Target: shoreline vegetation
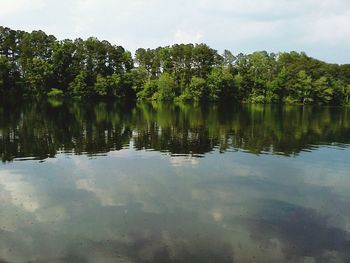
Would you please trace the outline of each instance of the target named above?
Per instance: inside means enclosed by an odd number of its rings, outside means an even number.
[[[227,50],[220,54],[205,44],[180,44],[152,49],[139,48],[133,55],[122,47],[92,37],[85,40],[80,39],[60,41],[42,31],[25,32],[0,26],[0,93],[3,97],[10,95],[27,97],[32,96],[55,98],[108,98],[124,100],[193,101],[204,101],[262,103],[341,105],[350,105],[350,64],[341,65],[328,63],[312,58],[301,52],[284,52],[276,54],[261,51],[250,54],[234,54]]]

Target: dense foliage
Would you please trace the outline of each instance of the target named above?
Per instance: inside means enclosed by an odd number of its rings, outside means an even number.
[[[58,41],[54,36],[39,31],[27,32],[0,27],[0,90],[2,94],[12,93],[21,95],[83,97],[111,97],[125,99],[169,100],[196,101],[206,100],[215,101],[241,101],[257,103],[324,104],[338,105],[349,104],[350,92],[350,64],[343,65],[329,64],[309,57],[304,53],[295,52],[274,54],[263,51],[246,55],[240,54],[234,56],[228,49],[221,54],[204,44],[183,44],[151,49],[138,48],[134,57],[122,47],[113,45],[106,41],[100,41],[95,38]]]

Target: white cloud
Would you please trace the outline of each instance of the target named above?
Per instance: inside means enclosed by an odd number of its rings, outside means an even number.
[[[180,43],[199,43],[203,36],[200,32],[192,33],[181,30],[177,30],[174,37],[175,42]]]
[[[226,48],[238,52],[248,52],[265,49],[272,52],[294,50],[305,51],[313,56],[330,61],[344,63],[350,61],[350,46],[343,44],[350,41],[349,25],[350,15],[350,1],[344,0],[223,0],[212,1],[208,0],[178,1],[162,0],[132,0],[128,1],[114,0],[62,0],[58,2],[51,0],[44,1],[40,0],[27,1],[21,0],[0,0],[1,4],[0,15],[0,24],[18,29],[32,30],[37,29],[42,29],[56,35],[60,38],[70,38],[95,36],[123,46],[132,51],[139,47],[156,47],[162,45],[168,45],[178,42],[206,42],[215,49],[222,50]]]
[[[27,12],[32,12],[44,6],[44,1],[42,0],[33,0],[29,1],[23,0],[18,0],[14,1],[8,0],[1,0],[0,3],[1,6],[0,11],[0,17],[3,19],[11,19],[11,17],[20,15]]]
[[[336,14],[328,16],[326,20],[323,15],[316,15],[313,19],[308,21],[305,26],[308,32],[303,39],[307,43],[316,44],[321,41],[336,47],[339,43],[343,43],[345,41],[350,41],[350,27],[343,25],[348,25],[350,21],[350,9],[346,13],[340,14]]]

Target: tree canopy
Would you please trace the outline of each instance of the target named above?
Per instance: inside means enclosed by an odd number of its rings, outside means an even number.
[[[205,44],[180,44],[152,49],[137,48],[134,56],[122,47],[94,38],[70,40],[58,40],[42,31],[25,32],[0,26],[0,94],[10,93],[27,96],[49,96],[53,93],[68,97],[109,97],[121,99],[157,100],[212,101],[227,101],[261,103],[314,104],[337,105],[349,104],[350,90],[350,64],[343,65],[331,64],[312,58],[301,52],[284,52],[276,54],[261,51],[250,54],[234,54],[227,49],[221,54]]]

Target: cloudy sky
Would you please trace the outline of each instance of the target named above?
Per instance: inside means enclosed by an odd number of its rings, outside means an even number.
[[[0,0],[0,25],[7,26],[16,29],[32,30],[41,29],[56,36],[60,39],[95,36],[123,46],[132,52],[138,47],[154,47],[176,43],[203,42],[218,50],[229,49],[235,53],[265,50],[272,52],[296,50],[303,51],[312,56],[329,62],[344,63],[350,63],[350,0],[204,0],[127,0],[30,0]]]

